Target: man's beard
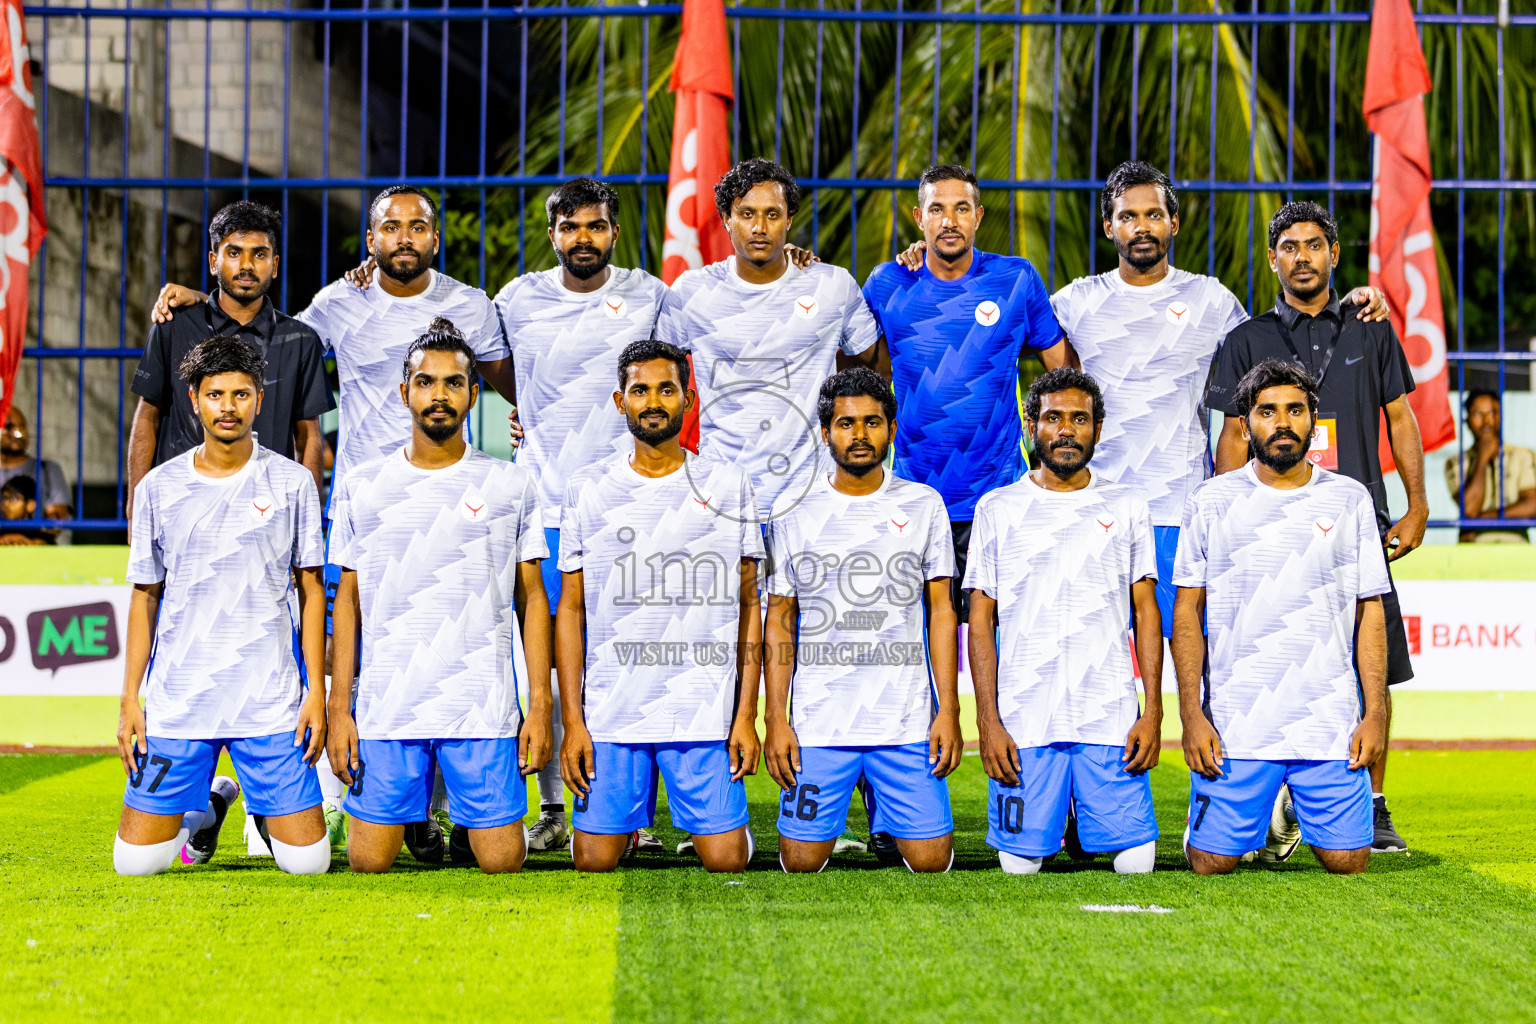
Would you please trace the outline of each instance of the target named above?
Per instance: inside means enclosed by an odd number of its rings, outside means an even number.
[[[271,278],[265,281],[257,280],[255,284],[249,285],[236,281],[231,277],[227,282],[221,273],[219,277],[219,288],[227,295],[244,300],[249,300],[259,296],[265,296],[271,286]]]
[[[878,451],[878,457],[874,460],[867,463],[858,463],[852,462],[847,449],[840,451],[836,448],[829,446],[833,460],[843,471],[855,477],[862,477],[883,465],[889,446]],[[874,446],[868,445],[867,447],[872,450]]]
[[[1091,460],[1095,447],[1093,442],[1081,443],[1074,441],[1057,441],[1048,448],[1037,438],[1033,447],[1033,452],[1041,465],[1060,479],[1067,479],[1086,467]],[[1059,463],[1052,457],[1056,451],[1082,451],[1082,460],[1074,464]]]
[[[962,234],[954,240],[936,238],[933,249],[935,255],[947,262],[952,263],[964,257],[973,248],[973,242],[966,240]]]
[[[661,427],[653,429],[642,425],[641,418],[657,412],[666,415],[665,410],[651,408],[642,410],[637,414],[626,415],[626,421],[629,432],[637,439],[648,446],[655,447],[678,435],[682,429],[683,417],[680,412],[676,417],[669,417]]]
[[[568,250],[556,249],[557,259],[562,268],[574,278],[584,281],[596,276],[608,267],[612,257],[612,245],[606,250],[599,250],[594,246],[577,245]],[[598,259],[586,264],[575,263],[571,257],[578,252],[588,252],[597,254]]]
[[[1155,236],[1139,236],[1126,243],[1122,244],[1117,238],[1115,243],[1118,255],[1138,271],[1144,272],[1152,268],[1166,257],[1169,245]],[[1143,240],[1152,241],[1154,250],[1147,254],[1137,255],[1133,253],[1132,245]]]
[[[1328,274],[1317,272],[1314,267],[1310,269],[1314,269],[1314,276],[1310,285],[1297,285],[1289,280],[1286,284],[1286,291],[1302,302],[1310,301],[1328,289],[1330,283]]]
[[[418,250],[410,250],[416,253],[417,259],[414,266],[409,268],[402,268],[395,264],[395,253],[384,254],[376,251],[374,257],[380,271],[387,276],[402,284],[409,284],[427,271],[430,267],[431,256]]]
[[[448,406],[434,405],[425,410],[417,420],[418,425],[424,434],[435,443],[442,443],[461,431],[462,427],[462,419]],[[452,419],[441,422],[435,422],[429,419],[431,413],[442,410],[453,414]]]
[[[1268,437],[1262,445],[1257,443],[1252,445],[1254,455],[1262,464],[1275,471],[1282,474],[1294,468],[1306,458],[1307,445],[1297,434],[1286,428],[1280,428]],[[1296,443],[1293,453],[1288,454],[1272,451],[1270,447],[1276,440],[1282,438],[1292,438]]]

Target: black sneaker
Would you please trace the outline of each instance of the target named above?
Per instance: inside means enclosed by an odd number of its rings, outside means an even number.
[[[448,848],[448,855],[452,864],[473,866],[477,864],[477,859],[470,843],[468,829],[462,826],[454,825],[449,833]]]
[[[888,833],[880,832],[872,832],[867,846],[868,851],[873,853],[882,864],[891,865],[903,863],[903,859],[895,838]]]
[[[1063,840],[1063,847],[1069,858],[1075,861],[1092,861],[1096,855],[1083,849],[1080,842],[1074,802],[1070,805]]]
[[[182,862],[186,864],[203,864],[210,860],[216,851],[220,835],[229,807],[239,794],[240,788],[236,780],[227,776],[217,776],[212,783],[209,796],[209,805],[215,815],[214,823],[199,830],[188,838],[180,854]]]
[[[1374,854],[1406,852],[1409,846],[1394,827],[1390,813],[1387,808],[1384,797],[1378,796],[1373,798],[1374,837],[1371,849]]]
[[[412,855],[418,862],[429,864],[441,864],[445,854],[445,843],[443,831],[436,821],[430,818],[423,821],[410,823],[405,826],[404,842]]]

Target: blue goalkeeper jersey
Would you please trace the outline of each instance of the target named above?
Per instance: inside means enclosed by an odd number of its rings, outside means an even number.
[[[876,266],[863,287],[865,299],[887,341],[898,405],[894,468],[898,476],[930,485],[943,496],[951,520],[971,521],[977,500],[986,492],[1015,481],[1022,474],[1022,423],[1017,399],[1018,359],[1023,349],[1046,350],[1064,338],[1040,275],[1027,259],[976,251],[967,275],[953,282],[937,280],[924,268],[914,274],[891,261]]]

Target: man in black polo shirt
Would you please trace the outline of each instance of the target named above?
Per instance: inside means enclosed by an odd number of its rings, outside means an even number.
[[[1242,324],[1229,333],[1213,366],[1208,405],[1227,414],[1216,452],[1216,473],[1240,469],[1250,458],[1234,405],[1237,383],[1254,364],[1273,358],[1296,362],[1307,368],[1319,385],[1318,421],[1307,457],[1317,465],[1355,479],[1370,491],[1389,564],[1421,544],[1428,516],[1421,434],[1406,395],[1415,388],[1410,365],[1390,321],[1363,322],[1331,292],[1330,279],[1339,257],[1336,224],[1323,207],[1309,201],[1283,205],[1269,224],[1269,259],[1282,287],[1274,308]],[[1400,683],[1414,677],[1396,590],[1383,597],[1388,643],[1388,685]],[[1406,851],[1407,845],[1394,828],[1383,796],[1386,750],[1370,768],[1375,812],[1374,853]],[[1378,458],[1381,413],[1385,413],[1391,450],[1408,495],[1409,509],[1399,521],[1391,520]],[[1284,858],[1300,839],[1289,827],[1279,842],[1272,830],[1270,851]],[[1386,706],[1389,730],[1392,704],[1389,693]]]
[[[277,212],[244,199],[221,208],[210,225],[209,269],[219,284],[208,298],[169,322],[153,324],[130,389],[140,397],[129,439],[127,508],[131,509],[133,490],[149,470],[201,444],[203,427],[189,399],[187,384],[176,374],[182,360],[199,342],[216,335],[237,335],[255,344],[267,363],[260,409],[255,419],[255,435],[262,445],[305,465],[320,486],[323,442],[317,417],[335,406],[326,378],[320,339],[312,328],[277,311],[266,297],[278,268],[277,250],[281,225]]]

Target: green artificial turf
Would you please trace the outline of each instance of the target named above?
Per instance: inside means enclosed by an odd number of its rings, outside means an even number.
[[[564,853],[534,855],[522,877],[487,878],[468,868],[422,869],[404,855],[395,874],[380,878],[350,877],[339,859],[327,878],[289,879],[267,861],[245,858],[234,814],[214,863],[149,879],[119,879],[111,873],[110,847],[123,784],[116,758],[64,755],[0,756],[0,1020],[125,1020],[912,1021],[1536,1021],[1536,875],[1529,855],[1536,837],[1535,752],[1416,752],[1393,754],[1388,792],[1413,854],[1378,858],[1361,878],[1330,878],[1305,851],[1279,869],[1251,868],[1224,879],[1196,879],[1179,859],[1188,778],[1172,751],[1153,777],[1162,832],[1157,873],[1132,879],[1113,875],[1106,862],[1051,864],[1036,878],[1004,877],[984,842],[984,776],[972,755],[953,779],[958,862],[949,876],[917,877],[859,854],[838,858],[821,876],[783,877],[774,860],[775,790],[762,776],[749,788],[760,855],[744,877],[714,877],[675,855],[646,855],[611,877],[577,877]],[[1098,913],[1083,907],[1108,904],[1164,907],[1172,913]]]

